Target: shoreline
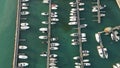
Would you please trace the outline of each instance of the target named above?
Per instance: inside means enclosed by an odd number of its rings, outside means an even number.
[[[116,0],[118,6],[120,9],[120,0]]]

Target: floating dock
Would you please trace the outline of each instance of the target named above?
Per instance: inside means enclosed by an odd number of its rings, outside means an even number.
[[[97,15],[98,19],[98,23],[101,23],[101,17],[100,8],[101,4],[100,6],[100,0],[97,0],[97,4],[98,10]]]
[[[17,11],[16,22],[16,26],[15,39],[14,47],[14,51],[13,64],[12,68],[17,68],[17,62],[18,56],[17,58],[18,54],[18,50],[19,40],[19,35],[20,31],[19,33],[20,29],[20,17],[21,5],[21,0],[17,0],[18,2],[17,7]]]
[[[76,0],[77,10],[77,17],[78,29],[78,34],[79,46],[80,55],[80,59],[81,67],[79,68],[84,68],[83,59],[82,48],[82,44],[81,33],[80,20],[80,16],[78,15],[80,15],[79,11],[80,13],[79,9],[79,5],[80,1],[78,0]]]
[[[50,42],[51,38],[51,0],[49,0],[49,9],[48,22],[48,42],[47,55],[47,68],[49,68],[49,63],[50,59],[49,61],[50,57],[50,48],[51,40]]]

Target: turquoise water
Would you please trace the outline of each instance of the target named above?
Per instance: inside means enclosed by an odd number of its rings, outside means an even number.
[[[106,4],[107,6],[106,10],[105,8],[106,14],[106,15],[103,19],[102,17],[102,22],[103,23],[99,24],[96,22],[91,21],[96,18],[93,17],[94,14],[91,12],[92,6],[92,1],[94,0],[84,0],[83,3],[84,1],[86,5],[82,7],[85,7],[85,12],[82,12],[80,13],[81,17],[85,18],[86,19],[85,21],[81,21],[81,23],[87,23],[88,25],[88,27],[84,29],[82,29],[82,32],[86,32],[87,34],[88,41],[87,43],[83,43],[83,49],[91,50],[90,51],[90,56],[86,58],[89,58],[92,65],[92,66],[88,68],[112,68],[112,65],[116,63],[116,62],[120,62],[120,53],[119,55],[120,49],[120,45],[119,47],[120,42],[113,42],[110,38],[110,36],[102,36],[103,40],[103,43],[106,48],[108,48],[109,58],[110,59],[104,60],[106,59],[101,59],[98,54],[96,47],[98,45],[95,39],[94,34],[97,32],[102,31],[105,27],[109,26],[113,26],[119,25],[120,19],[120,10],[114,0],[101,0],[102,4]],[[28,68],[46,68],[46,58],[38,56],[42,53],[42,52],[47,50],[47,45],[45,44],[41,44],[41,41],[43,40],[39,40],[38,37],[39,35],[43,35],[39,30],[40,27],[46,27],[47,25],[46,26],[41,24],[41,21],[46,20],[47,20],[47,17],[41,16],[41,12],[48,11],[48,5],[42,3],[42,0],[32,0],[28,3],[30,3],[30,7],[29,10],[31,14],[28,16],[26,17],[28,18],[27,21],[30,25],[31,28],[29,30],[25,31],[20,31],[20,38],[24,38],[28,41],[24,42],[20,42],[20,45],[24,45],[28,46],[28,50],[22,51],[19,50],[19,53],[21,53],[25,52],[29,57],[29,59],[27,60],[18,60],[18,62],[25,61],[29,63],[30,64]],[[70,33],[74,32],[78,32],[75,30],[71,28],[73,28],[72,26],[68,26],[69,19],[69,15],[70,7],[68,3],[74,0],[54,0],[53,2],[58,4],[59,6],[58,13],[60,21],[59,21],[57,25],[53,25],[52,27],[52,31],[53,37],[58,37],[59,39],[60,47],[58,51],[53,51],[50,53],[56,53],[60,56],[58,58],[58,62],[57,66],[60,68],[74,68],[74,62],[76,62],[72,59],[74,55],[75,56],[79,55],[79,47],[77,46],[72,46],[71,44],[71,40]],[[15,28],[16,6],[17,2],[14,0],[11,1],[7,0],[0,0],[0,10],[1,8],[0,15],[0,39],[1,37],[0,44],[0,68],[12,68],[13,49],[14,47],[14,38]]]

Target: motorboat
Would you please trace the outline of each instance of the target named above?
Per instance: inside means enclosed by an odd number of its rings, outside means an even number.
[[[31,13],[28,11],[23,11],[22,10],[21,15],[29,15]]]
[[[118,35],[118,31],[115,31],[111,33],[111,39],[116,41],[116,42],[120,40],[120,37]]]
[[[28,26],[30,24],[26,23],[22,23],[19,25],[24,26]]]
[[[89,54],[83,53],[84,58],[85,57],[89,56]]]
[[[19,55],[18,58],[21,59],[28,59],[28,56],[23,54],[24,55]]]
[[[18,67],[25,67],[29,65],[29,63],[25,62],[20,62],[19,64],[18,62]]]
[[[46,12],[42,12],[41,15],[46,16],[49,14]]]
[[[43,3],[47,3],[48,5],[49,1],[50,0],[43,0]]]
[[[78,18],[75,16],[71,16],[68,18]]]
[[[113,68],[119,68],[115,65],[113,65]]]
[[[21,5],[25,7],[30,5],[27,3],[22,3]]]
[[[71,45],[78,45],[78,42],[72,42]]]
[[[51,43],[51,47],[57,46],[61,45],[58,43]]]
[[[29,8],[26,6],[22,6],[21,9],[23,10],[27,10]]]
[[[79,8],[79,11],[84,11],[86,9],[82,8]]]
[[[70,5],[77,4],[74,2],[69,2]]]
[[[46,57],[47,56],[47,52],[44,52],[39,55],[42,57]]]
[[[57,38],[52,38],[49,40],[53,41],[57,41],[59,39]]]
[[[70,15],[72,16],[76,16],[76,13],[71,12]]]
[[[89,51],[87,50],[83,50],[82,53],[89,53]]]
[[[120,68],[120,63],[116,63],[116,66],[119,68]]]
[[[57,4],[52,4],[51,6],[52,8],[51,9],[55,10],[59,7],[58,6]]]
[[[81,6],[85,5],[85,3],[81,3],[80,1],[79,5]]]
[[[50,47],[50,50],[58,50],[58,47]]]
[[[59,67],[53,66],[48,67],[51,68],[57,68]]]
[[[69,21],[74,22],[78,19],[75,18],[70,18]]]
[[[108,55],[107,48],[103,48],[105,58],[108,59]]]
[[[20,26],[21,30],[26,30],[30,28],[29,26],[21,26],[21,28]]]
[[[39,36],[39,39],[48,39],[48,37],[46,36]]]
[[[75,22],[69,22],[68,25],[77,25],[79,23]]]
[[[101,58],[105,58],[104,57],[103,47],[99,46],[97,46],[98,53]]]
[[[51,21],[59,21],[59,19],[57,18],[51,18]]]
[[[80,66],[81,64],[82,63],[75,62],[75,65]]]
[[[50,57],[54,57],[55,58],[59,56],[56,54],[50,54]]]
[[[28,2],[30,0],[21,0],[21,2]]]
[[[49,28],[43,27],[45,28],[39,28],[39,31],[44,31],[44,32],[49,30],[47,29]]]
[[[84,59],[83,62],[89,62],[89,59]]]
[[[74,44],[74,42],[78,42],[78,39],[73,39],[71,40]]]
[[[76,60],[80,59],[80,56],[77,56],[73,57],[74,60]]]
[[[97,42],[100,43],[100,34],[99,33],[95,33],[95,37]]]
[[[92,10],[92,12],[98,12],[98,9],[95,7],[93,7]]]
[[[91,64],[89,63],[84,63],[84,66],[91,66]]]
[[[100,17],[104,17],[106,15],[104,14],[100,14]]]
[[[86,33],[81,33],[82,38],[85,38],[86,37]]]
[[[48,22],[47,21],[43,21],[40,23],[44,24],[48,24]],[[56,24],[56,22],[51,22],[52,25]]]
[[[87,39],[83,39],[82,37],[81,42],[87,42]]]
[[[50,66],[56,66],[56,64],[54,63],[49,63]]]
[[[20,44],[19,49],[23,49],[22,50],[29,48],[26,46],[21,45]]]
[[[82,28],[86,28],[87,26],[87,24],[81,24],[80,27]]]
[[[75,68],[81,68],[80,65],[76,65],[78,66],[75,66]]]
[[[74,33],[70,34],[71,37],[75,37],[78,36],[78,33]]]
[[[52,61],[58,60],[55,58],[51,58],[51,56],[49,60]]]

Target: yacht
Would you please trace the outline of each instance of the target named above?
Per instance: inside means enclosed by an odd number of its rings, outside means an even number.
[[[74,22],[78,19],[74,18],[70,18],[70,20],[68,21]]]
[[[23,54],[24,55],[19,55],[18,58],[21,59],[28,59],[28,56]]]
[[[100,43],[100,34],[99,33],[95,33],[95,37],[97,42]]]
[[[58,43],[51,43],[51,47],[57,46],[61,45]]]
[[[74,2],[69,2],[70,5],[77,4]]]
[[[113,65],[113,68],[119,68],[115,65]]]
[[[39,39],[48,39],[48,37],[46,36],[39,36]]]
[[[50,50],[58,50],[58,47],[50,47]]]
[[[24,49],[22,50],[27,49],[27,46],[24,46],[20,45],[19,48],[20,49]]]
[[[103,47],[99,46],[97,46],[98,53],[101,58],[105,58],[104,57]]]
[[[23,11],[22,10],[21,15],[29,15],[31,13],[28,11]]]
[[[86,37],[86,33],[81,33],[82,38]]]
[[[81,3],[80,1],[79,5],[81,6],[85,5],[85,3]]]
[[[53,66],[48,67],[51,68],[57,68],[59,67]]]
[[[120,68],[120,63],[116,63],[116,66],[119,68]]]
[[[21,5],[25,7],[30,5],[27,3],[22,3]]]
[[[39,28],[39,31],[45,31],[43,32],[48,31],[48,28],[44,27],[43,28]]]
[[[28,63],[24,62],[20,62],[19,64],[18,62],[18,67],[25,67],[29,65]]]
[[[77,25],[77,22],[69,22],[68,25]]]
[[[79,8],[79,11],[84,11],[86,9],[82,8]]]
[[[49,3],[49,0],[43,0],[43,3]]]

